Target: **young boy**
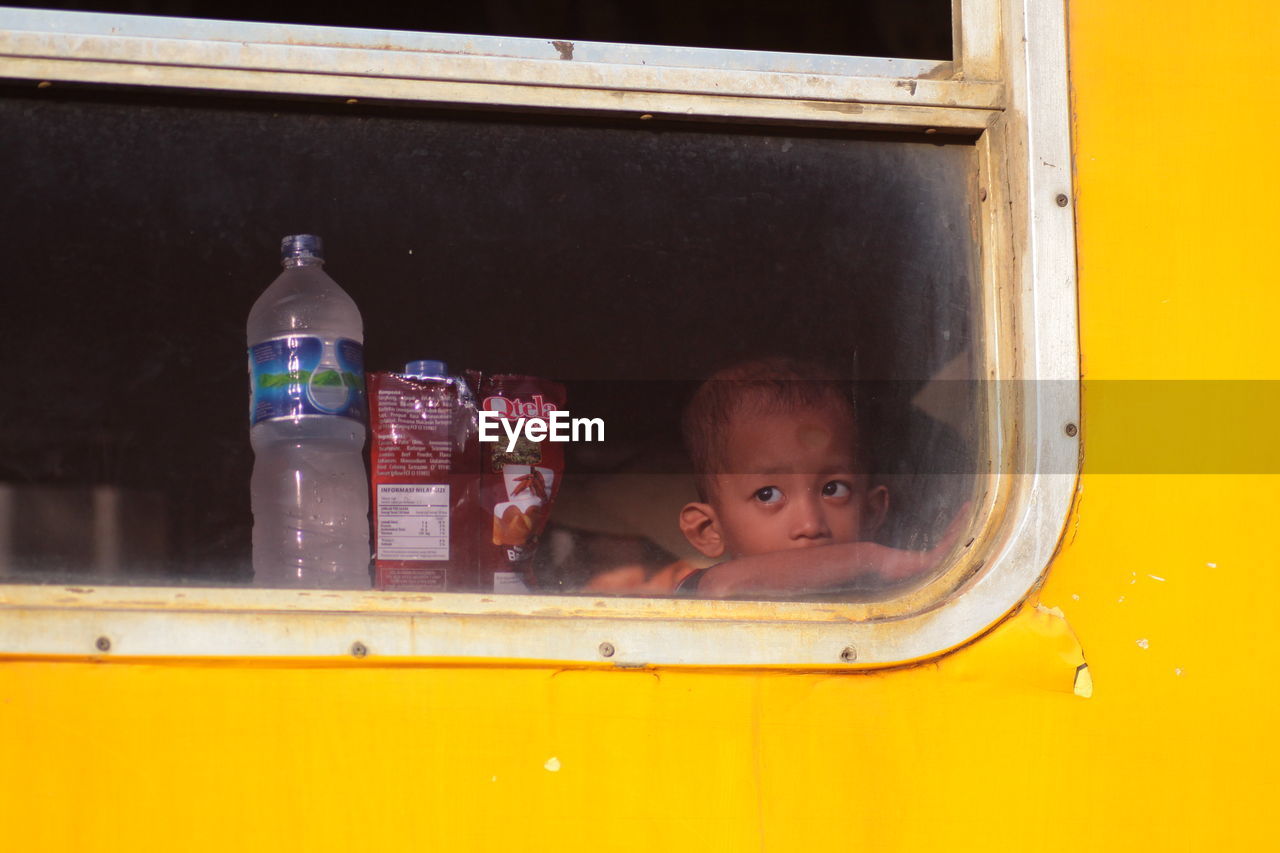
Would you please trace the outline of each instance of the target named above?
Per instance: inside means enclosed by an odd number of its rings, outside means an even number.
[[[934,567],[958,537],[968,513],[962,511],[935,548],[925,552],[899,550],[868,541],[884,520],[890,500],[886,486],[871,483],[849,386],[826,376],[815,366],[791,359],[775,358],[747,362],[716,373],[698,388],[684,413],[683,434],[693,465],[699,500],[685,505],[679,516],[680,529],[691,544],[706,557],[722,561],[703,570],[680,560],[649,575],[635,568],[619,569],[593,578],[586,591],[622,594],[674,594],[711,598],[741,597],[784,598],[812,593],[827,594],[915,577]]]
[[[872,581],[891,582],[920,574],[937,563],[960,533],[953,530],[930,552],[902,551],[866,541],[883,522],[890,502],[886,486],[871,484],[848,385],[822,375],[815,366],[788,359],[775,358],[748,362],[716,373],[697,390],[684,414],[684,436],[694,467],[699,500],[685,505],[678,520],[687,540],[706,557],[723,560],[710,568],[681,573],[675,592],[702,597],[784,597],[866,586]]]

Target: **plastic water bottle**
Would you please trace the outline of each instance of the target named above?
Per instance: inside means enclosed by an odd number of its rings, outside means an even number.
[[[367,407],[364,384],[362,318],[353,300],[324,271],[321,239],[311,234],[284,237],[280,250],[284,270],[255,302],[247,321],[250,386],[250,436],[256,459],[252,477],[253,561],[256,585],[316,588],[369,588],[368,487],[362,451],[366,433]]]

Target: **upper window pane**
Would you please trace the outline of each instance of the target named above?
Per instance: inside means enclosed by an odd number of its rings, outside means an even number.
[[[341,5],[226,2],[219,0],[136,0],[73,3],[16,3],[20,7],[90,11],[467,34],[835,55],[951,60],[951,0],[818,0],[798,4],[772,0],[655,0],[641,3],[624,0],[478,0],[470,2],[408,4],[381,2]]]

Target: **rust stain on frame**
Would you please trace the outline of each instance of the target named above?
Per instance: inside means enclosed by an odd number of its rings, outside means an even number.
[[[805,104],[812,109],[831,112],[836,112],[846,114],[860,114],[864,112],[865,108],[862,104],[846,102],[806,101]]]

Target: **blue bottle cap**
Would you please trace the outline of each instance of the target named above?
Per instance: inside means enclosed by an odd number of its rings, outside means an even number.
[[[283,263],[292,259],[307,258],[313,258],[323,260],[323,243],[319,236],[307,234],[285,236],[281,242],[281,259]]]
[[[435,360],[418,360],[406,363],[404,371],[405,375],[416,378],[448,377],[448,370],[446,362]]]

